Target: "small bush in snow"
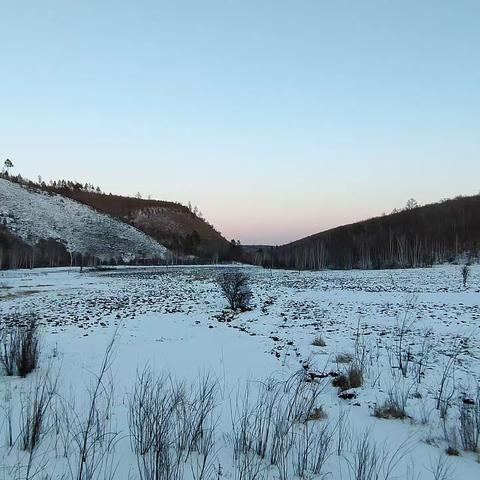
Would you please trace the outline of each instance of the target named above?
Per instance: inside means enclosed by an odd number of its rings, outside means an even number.
[[[24,377],[31,372],[37,367],[40,353],[40,342],[37,322],[32,318],[25,325],[13,327],[3,334],[1,341],[1,346],[0,361],[7,376],[11,376],[16,375]]]
[[[252,294],[249,287],[247,275],[238,271],[233,272],[226,272],[220,275],[217,281],[224,296],[227,300],[231,309],[235,310],[239,309],[243,311],[247,310],[249,306]]]

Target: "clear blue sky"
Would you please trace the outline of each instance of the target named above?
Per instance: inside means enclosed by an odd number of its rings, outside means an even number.
[[[410,196],[424,203],[455,195],[477,193],[480,189],[480,0],[347,1],[300,0],[136,1],[0,0],[0,157],[11,157],[20,173],[28,177],[69,178],[99,184],[104,190],[126,194],[143,193],[159,198],[194,203],[228,237],[240,238],[243,243],[278,243],[403,206]]]

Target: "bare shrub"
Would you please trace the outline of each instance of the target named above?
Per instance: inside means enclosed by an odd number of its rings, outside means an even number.
[[[422,341],[420,347],[416,353],[415,358],[415,375],[417,383],[421,383],[422,379],[425,374],[425,370],[429,362],[433,348],[433,345],[430,339],[433,333],[433,329],[428,329],[424,331]]]
[[[270,427],[272,411],[268,407],[259,414],[258,424],[255,424],[254,409],[251,405],[249,388],[248,386],[241,397],[237,394],[235,409],[232,408],[231,415],[232,426],[231,431],[226,437],[233,447],[233,463],[235,470],[235,479],[240,480],[251,480],[259,478],[263,478],[261,473],[263,469],[261,461],[264,455],[269,437],[268,431]],[[258,436],[255,438],[253,431],[258,430]],[[266,395],[265,400],[269,401],[270,397]]]
[[[448,354],[448,358],[443,366],[436,399],[436,409],[440,411],[440,416],[442,419],[446,417],[450,402],[455,392],[455,389],[453,383],[453,379],[455,372],[457,361],[462,349],[462,339],[457,339],[452,352]]]
[[[184,403],[184,392],[178,389],[173,392],[168,388],[168,378],[164,377],[155,378],[149,370],[144,370],[137,379],[134,392],[129,404],[129,424],[133,450],[137,456],[137,462],[139,475],[142,480],[163,478],[168,479],[181,479],[183,474],[183,464],[182,457],[184,453],[180,451],[174,451],[174,442],[172,435],[174,431],[179,431],[178,439],[183,440],[182,444],[186,447],[189,441],[189,435],[181,431],[181,424],[176,424],[175,412],[179,403]]]
[[[252,295],[249,285],[248,277],[245,273],[238,271],[225,272],[219,275],[217,282],[221,289],[223,295],[227,300],[231,309],[234,310],[240,309],[242,311],[248,310]]]
[[[428,425],[430,421],[431,414],[434,409],[429,403],[429,399],[421,399],[420,404],[420,421],[422,425]]]
[[[371,437],[371,431],[367,428],[357,438],[354,444],[353,458],[347,458],[347,462],[349,469],[350,478],[356,480],[376,480],[381,479],[386,480],[390,479],[401,462],[408,454],[412,447],[412,437],[406,440],[395,449],[392,449],[385,445],[381,448]]]
[[[277,391],[278,385],[276,381],[272,378],[265,381],[261,386],[255,406],[252,411],[253,426],[253,434],[255,438],[253,444],[255,452],[261,459],[265,458],[271,435],[273,414],[277,405],[277,400],[275,392]]]
[[[335,433],[335,429],[331,428],[327,422],[320,427],[320,430],[316,433],[313,447],[309,461],[309,471],[315,475],[321,475],[323,472],[323,468],[328,458],[332,455],[333,437]]]
[[[16,376],[24,377],[35,369],[38,364],[40,352],[40,341],[37,322],[34,318],[29,318],[26,325],[19,325],[11,328],[4,332],[1,339],[1,346],[0,361],[7,376],[18,375]]]
[[[110,461],[113,457],[114,449],[119,434],[112,427],[111,422],[114,397],[113,379],[110,374],[116,336],[116,332],[107,346],[99,371],[89,389],[87,407],[85,412],[80,412],[73,406],[65,409],[65,415],[73,418],[66,418],[65,423],[70,427],[65,436],[66,442],[74,447],[74,454],[68,457],[68,462],[76,462],[70,465],[71,476],[77,480],[87,480],[111,477],[115,474],[115,466]],[[71,447],[65,445],[66,449]]]
[[[411,331],[413,322],[410,318],[410,309],[413,308],[413,304],[414,300],[412,299],[407,302],[406,310],[401,319],[397,317],[394,334],[395,336],[395,353],[397,361],[397,366],[405,379],[407,377],[412,356],[410,349],[410,345],[407,340],[407,336]]]
[[[341,455],[345,447],[350,440],[350,430],[348,420],[348,411],[345,410],[340,406],[338,414],[338,418],[336,426],[337,436],[337,447],[336,451],[337,457]]]
[[[19,434],[17,438],[19,448],[28,452],[25,463],[16,465],[16,474],[27,480],[42,476],[49,460],[48,452],[49,450],[49,444],[43,448],[39,448],[42,439],[47,436],[52,427],[52,400],[56,396],[57,380],[52,381],[49,373],[37,378],[35,382],[30,385],[30,389],[27,393],[21,392],[19,415]]]
[[[281,384],[281,399],[286,405],[286,410],[289,420],[295,423],[304,423],[312,416],[313,412],[319,408],[318,405],[319,397],[324,388],[323,384],[315,382],[306,382],[302,371],[291,376],[285,383]]]
[[[216,465],[212,458],[215,447],[215,432],[216,424],[212,423],[208,424],[206,422],[202,429],[202,434],[197,440],[197,455],[195,455],[191,467],[192,475],[194,480],[200,480],[214,478]]]
[[[447,462],[447,458],[440,454],[436,462],[432,462],[430,466],[429,470],[432,474],[434,480],[449,480],[454,477],[452,477],[453,472],[451,466]]]
[[[48,375],[38,378],[28,394],[21,400],[21,409],[20,418],[21,424],[20,431],[21,449],[31,452],[36,448],[39,442],[45,426],[45,421],[49,407],[51,403],[52,399],[56,392],[56,380],[52,382]]]
[[[251,394],[250,387],[237,396],[235,407],[232,411],[232,430],[228,437],[233,447],[234,461],[238,474],[236,478],[249,479],[263,478],[264,466],[261,460],[266,460],[277,469],[278,477],[283,480],[290,479],[290,464],[298,472],[312,469],[315,463],[319,472],[325,460],[321,460],[331,451],[324,446],[328,435],[324,431],[326,423],[312,421],[324,418],[323,410],[318,404],[318,399],[323,387],[319,382],[305,382],[304,372],[299,372],[285,381],[279,381],[272,377],[255,385],[258,389],[256,395]]]
[[[183,478],[184,466],[191,452],[195,452],[194,460],[191,465],[192,474],[195,479],[200,480],[213,474],[215,467],[213,456],[215,444],[215,423],[212,417],[212,413],[216,404],[218,385],[207,375],[201,378],[199,382],[188,391],[182,382],[177,382],[167,375],[155,376],[147,367],[138,376],[134,391],[129,403],[129,424],[132,448],[137,457],[137,463],[140,479],[156,479],[175,480]]]
[[[18,329],[12,329],[7,332],[2,332],[1,340],[1,344],[0,361],[4,370],[6,376],[11,376],[15,375],[16,371],[17,358],[19,357],[20,353],[20,347],[19,340]]]
[[[354,447],[353,460],[349,461],[348,462],[350,473],[350,478],[357,480],[375,480],[378,478],[381,467],[381,460],[380,453],[376,444],[370,439],[370,432],[366,430],[356,441]]]
[[[367,368],[368,364],[368,352],[369,348],[368,341],[362,330],[361,326],[360,317],[357,323],[357,327],[355,336],[354,351],[354,360],[353,360],[362,373],[363,376]]]
[[[288,480],[288,458],[294,444],[294,439],[293,435],[294,431],[294,423],[292,418],[290,418],[286,409],[278,409],[275,413],[273,421],[273,430],[270,451],[270,463],[276,466],[281,480]]]
[[[293,471],[295,475],[301,478],[307,478],[308,474],[319,475],[323,474],[323,468],[332,451],[332,441],[334,432],[329,427],[328,423],[324,423],[319,429],[317,424],[311,426],[307,423],[302,425],[300,432],[295,432],[293,439],[292,452],[292,461]]]
[[[286,396],[289,392],[289,388],[285,388],[285,384],[273,378],[269,378],[265,381],[257,384],[258,390],[256,395],[252,395],[249,384],[243,393],[238,392],[236,402],[231,413],[232,423],[231,432],[228,437],[233,447],[233,458],[239,478],[246,479],[253,479],[262,473],[264,469],[261,460],[268,457],[269,464],[277,466],[281,478],[285,478],[287,465],[285,457],[291,449],[294,421],[292,417],[298,415]]]
[[[0,405],[0,408],[3,410],[6,438],[8,448],[13,446],[13,410],[12,397],[11,386],[10,382],[5,382],[5,388],[3,394],[3,401]]]

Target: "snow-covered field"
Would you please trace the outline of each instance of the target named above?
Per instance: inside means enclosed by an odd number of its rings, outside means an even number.
[[[40,239],[55,239],[66,245],[67,251],[85,254],[91,254],[103,260],[116,259],[120,258],[127,262],[137,258],[164,258],[169,251],[165,247],[141,231],[108,215],[100,213],[87,206],[57,194],[50,194],[37,190],[30,189],[4,179],[0,179],[0,224],[4,224],[27,243],[33,245]]]
[[[480,378],[480,267],[472,266],[466,289],[462,284],[461,266],[444,266],[427,269],[381,271],[309,272],[277,271],[240,267],[249,277],[253,296],[251,312],[230,313],[214,279],[228,267],[183,267],[127,268],[79,273],[78,269],[47,269],[0,272],[0,311],[3,331],[24,315],[33,314],[40,322],[42,347],[39,367],[25,378],[1,376],[0,392],[0,478],[231,479],[319,478],[352,479],[480,479],[479,455],[465,449],[480,432],[479,382]],[[22,449],[22,427],[34,396],[34,388],[47,383],[49,401],[38,443],[32,452]],[[156,424],[156,435],[167,443],[155,452],[136,453],[132,431],[144,439],[149,435],[139,427]],[[364,378],[361,386],[343,391],[347,399],[339,398],[339,389],[331,384],[354,365]],[[91,398],[109,344],[115,334],[115,343],[92,410]],[[157,477],[146,474],[156,453],[164,472]],[[155,396],[155,415],[137,408]],[[386,418],[393,411],[406,414],[404,419]],[[147,380],[164,379],[148,390]],[[139,388],[138,377],[142,376],[144,389]],[[137,429],[128,428],[137,419]]]

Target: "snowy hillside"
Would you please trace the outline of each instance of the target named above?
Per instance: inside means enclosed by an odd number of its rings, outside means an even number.
[[[114,219],[108,215],[102,214],[84,205],[59,195],[54,195],[35,190],[30,190],[10,181],[0,179],[0,222],[30,245],[34,245],[40,239],[54,239],[64,243],[69,252],[94,255],[102,260],[107,260],[113,258],[121,258],[126,261],[142,258],[164,258],[169,250],[147,235],[131,226]]]

